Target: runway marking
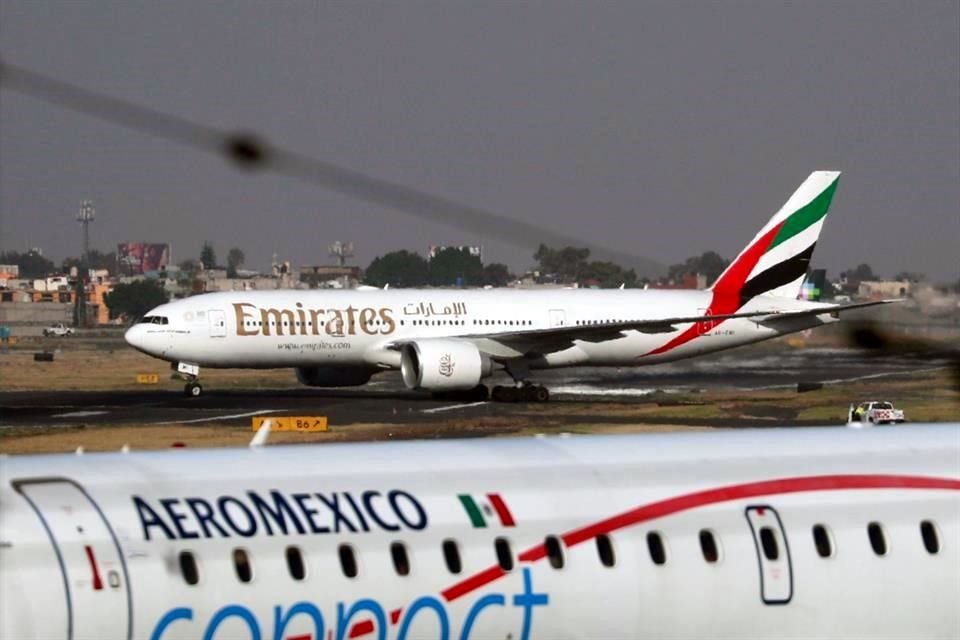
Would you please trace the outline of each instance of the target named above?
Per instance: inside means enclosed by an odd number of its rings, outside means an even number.
[[[75,412],[70,412],[52,415],[51,417],[56,418],[81,417],[85,417],[108,414],[110,411],[73,411]]]
[[[645,396],[655,393],[659,389],[649,388],[610,388],[606,389],[590,385],[568,385],[551,387],[551,392],[555,394],[578,395],[615,396]]]
[[[480,401],[472,403],[453,405],[422,410],[421,413],[435,413],[471,407],[489,404],[489,401]]]
[[[150,423],[153,425],[183,424],[198,423],[233,419],[273,413],[277,410],[265,409],[245,413],[217,416],[187,420],[175,420]]]

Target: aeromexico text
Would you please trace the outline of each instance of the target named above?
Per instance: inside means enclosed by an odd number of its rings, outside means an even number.
[[[348,532],[423,530],[428,526],[427,512],[417,498],[407,491],[394,489],[385,491],[339,492],[320,493],[308,492],[287,493],[275,490],[264,493],[251,490],[244,494],[209,497],[171,497],[148,499],[135,495],[131,497],[140,520],[145,541],[162,536],[168,539],[189,539],[219,537],[253,537],[258,535],[333,534]]]

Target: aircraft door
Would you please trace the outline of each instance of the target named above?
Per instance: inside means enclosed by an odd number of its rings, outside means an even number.
[[[210,337],[224,337],[227,335],[225,321],[225,313],[223,310],[215,309],[210,309],[207,313],[209,324]]]
[[[745,514],[753,534],[759,565],[761,597],[764,603],[772,605],[786,604],[792,599],[792,569],[788,543],[779,515],[770,506],[747,506]]]
[[[13,481],[13,485],[28,501],[40,519],[50,539],[62,570],[68,611],[68,640],[129,640],[132,632],[129,582],[125,563],[115,535],[98,506],[78,484],[64,478],[45,478],[34,480]]]
[[[565,311],[561,309],[550,309],[549,312],[550,327],[552,328],[565,326]]]

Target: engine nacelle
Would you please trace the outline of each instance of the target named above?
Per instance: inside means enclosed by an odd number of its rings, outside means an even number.
[[[367,368],[351,367],[305,367],[296,369],[297,378],[301,384],[314,387],[335,387],[358,386],[367,383],[375,371]]]
[[[410,389],[424,389],[434,391],[467,390],[476,387],[482,378],[492,374],[493,364],[489,357],[483,355],[475,345],[467,341],[444,339],[425,339],[403,345],[401,352],[401,371],[405,385]]]

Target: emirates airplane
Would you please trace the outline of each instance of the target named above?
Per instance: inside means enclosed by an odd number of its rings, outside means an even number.
[[[185,394],[200,396],[199,368],[294,368],[301,383],[312,386],[364,385],[378,371],[399,369],[407,388],[486,399],[489,390],[481,382],[503,368],[516,385],[493,387],[493,400],[548,400],[548,389],[530,382],[531,369],[579,366],[636,366],[686,358],[777,337],[834,321],[842,311],[891,301],[833,305],[797,299],[839,178],[839,172],[814,171],[708,290],[352,290],[284,290],[225,292],[200,295],[158,306],[127,331],[126,341],[140,351],[168,361],[186,381]]]
[[[960,424],[863,429],[830,428],[758,430],[705,433],[315,445],[270,448],[0,457],[0,638],[23,640],[159,640],[530,639],[849,638],[960,638]]]

